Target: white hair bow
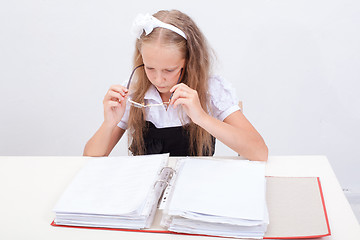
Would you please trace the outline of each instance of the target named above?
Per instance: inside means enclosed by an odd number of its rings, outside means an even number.
[[[159,20],[148,13],[146,14],[138,14],[134,21],[132,28],[132,32],[135,34],[138,39],[139,39],[144,30],[146,35],[150,34],[153,30],[155,28],[160,27],[168,29],[178,34],[184,38],[187,39],[185,34],[183,31],[176,27],[170,24],[165,23]]]

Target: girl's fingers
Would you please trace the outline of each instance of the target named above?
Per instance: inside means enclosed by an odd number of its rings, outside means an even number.
[[[181,88],[177,88],[173,93],[173,95],[171,99],[170,104],[173,104],[177,101],[182,98],[192,98],[192,92],[194,92],[190,89],[191,90]]]
[[[187,105],[189,101],[189,100],[184,98],[180,98],[178,99],[173,103],[173,107],[175,110],[177,106],[180,105]]]
[[[124,105],[125,101],[126,103],[126,98],[124,98],[124,99],[120,101],[117,99],[111,99],[107,101],[104,101],[104,106],[117,107]]]
[[[109,101],[117,101],[115,100],[119,101],[119,100],[122,96],[120,94],[109,90],[107,94],[106,94],[104,98],[104,102]]]
[[[170,92],[174,92],[178,89],[192,89],[190,88],[185,84],[183,83],[179,83],[181,84],[177,84],[170,89]]]
[[[108,104],[108,106],[112,107],[116,107],[120,106],[120,103],[116,101],[109,101]]]
[[[176,91],[172,93],[174,94],[172,96],[169,104],[172,105],[176,102],[175,101],[179,98],[179,93],[180,92]]]
[[[119,85],[112,85],[109,90],[113,90],[112,91],[120,93],[123,97],[124,96],[128,93],[128,89],[126,87]]]
[[[106,95],[104,100],[108,100],[123,101],[127,95],[128,94],[122,94],[118,92],[114,91],[110,89]]]

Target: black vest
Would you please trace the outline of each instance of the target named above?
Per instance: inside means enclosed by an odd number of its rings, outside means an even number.
[[[145,154],[153,154],[170,153],[170,156],[190,156],[189,147],[190,142],[188,133],[185,128],[181,126],[177,127],[157,128],[152,122],[146,121],[146,130],[144,133],[145,150]],[[212,145],[210,155],[213,155],[215,150],[215,139],[216,138],[212,137]]]

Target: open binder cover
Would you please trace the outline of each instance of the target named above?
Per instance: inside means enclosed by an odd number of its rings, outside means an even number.
[[[320,179],[317,177],[267,177],[267,203],[269,211],[270,224],[264,237],[264,239],[277,239],[300,238],[317,238],[331,235],[331,233],[324,200]]]
[[[266,186],[266,200],[268,208],[270,223],[264,236],[264,239],[310,238],[322,237],[330,235],[330,230],[323,196],[319,178],[313,177],[267,177]],[[64,225],[53,220],[51,225],[55,226],[80,228],[101,229],[124,231],[136,231],[157,233],[180,234],[189,235],[212,236],[216,237],[216,234],[207,235],[201,234],[191,234],[168,231],[161,226],[161,220],[164,214],[163,210],[157,209],[155,218],[149,228],[139,230],[113,227],[97,227],[79,226],[79,223],[75,226]],[[208,161],[203,158],[202,161]]]

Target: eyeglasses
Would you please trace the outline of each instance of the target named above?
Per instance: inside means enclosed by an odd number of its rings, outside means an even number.
[[[170,102],[171,99],[173,95],[173,92],[170,96],[169,101],[160,103],[158,104],[149,104],[139,103],[134,101],[129,98],[128,99],[127,101],[133,106],[139,108],[157,107],[160,106],[167,106]],[[129,89],[132,78],[134,74],[137,69],[144,66],[144,64],[142,64],[134,68],[131,74],[127,85],[127,89]],[[177,84],[180,82],[183,70],[183,68],[181,68],[179,77],[177,83]]]

